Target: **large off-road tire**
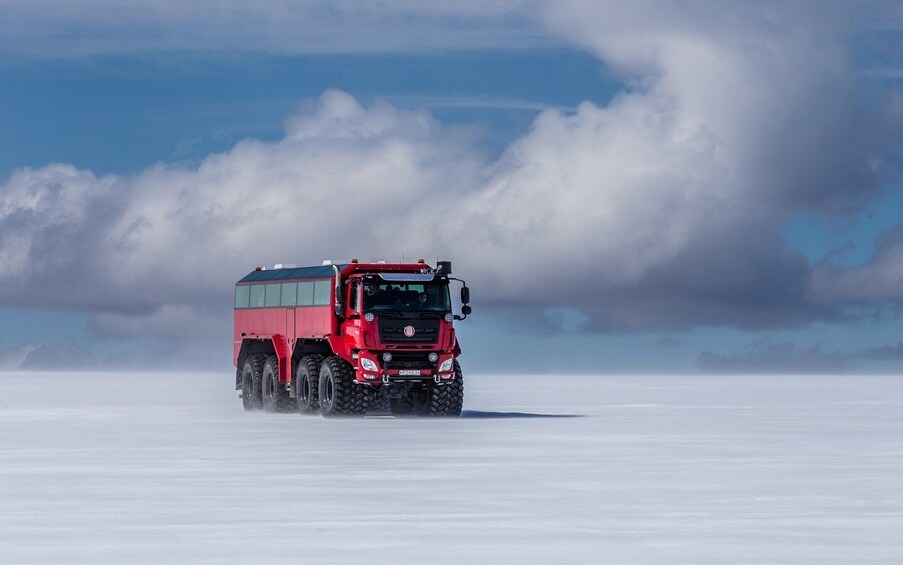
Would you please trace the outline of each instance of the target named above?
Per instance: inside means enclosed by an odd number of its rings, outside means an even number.
[[[349,416],[362,416],[366,413],[367,407],[368,393],[363,386],[354,383],[354,368],[339,356],[330,356],[323,361],[320,371],[319,394],[319,403],[321,412],[324,417]]]
[[[296,402],[299,412],[303,414],[315,414],[319,409],[319,388],[320,368],[324,358],[320,355],[305,355],[300,358],[295,371],[295,377],[294,386],[296,398]]]
[[[262,405],[264,410],[268,412],[284,412],[290,410],[291,404],[288,393],[279,381],[279,370],[278,359],[274,354],[266,357],[263,367],[261,380],[262,384]]]
[[[246,411],[258,409],[261,407],[261,385],[263,364],[266,356],[262,355],[252,355],[246,358],[242,367],[241,379],[242,401],[243,406]]]
[[[463,407],[464,384],[462,371],[459,364],[456,360],[454,364],[455,376],[454,380],[450,383],[430,389],[429,403],[429,407],[428,411],[430,416],[447,417],[456,417],[460,415]]]

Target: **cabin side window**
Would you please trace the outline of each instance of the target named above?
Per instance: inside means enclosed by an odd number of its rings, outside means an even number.
[[[298,306],[309,306],[313,305],[314,291],[314,283],[311,281],[299,283],[297,303]]]
[[[281,286],[281,300],[280,305],[286,307],[294,307],[296,304],[298,283],[283,283]]]
[[[250,296],[250,307],[255,308],[264,307],[265,289],[265,285],[259,284],[261,285],[251,285]]]
[[[277,283],[278,284],[269,284],[265,285],[265,307],[275,307],[279,306],[280,302],[280,289],[281,285]]]
[[[330,289],[332,284],[332,280],[320,280],[314,282],[314,296],[313,305],[330,305]]]
[[[235,308],[248,308],[250,305],[250,286],[246,285],[236,286],[235,293]]]

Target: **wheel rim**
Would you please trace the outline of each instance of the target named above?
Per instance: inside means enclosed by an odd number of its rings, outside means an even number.
[[[307,377],[303,377],[300,384],[301,384],[299,393],[301,401],[306,404],[310,398],[310,392],[311,388],[309,379]]]
[[[324,396],[324,401],[328,406],[332,404],[333,396],[334,393],[332,380],[331,375],[326,379],[325,385]]]
[[[252,394],[253,396],[253,391],[251,386],[250,377],[248,373],[244,373],[242,377],[242,398],[243,402],[246,406],[250,406],[253,401]]]

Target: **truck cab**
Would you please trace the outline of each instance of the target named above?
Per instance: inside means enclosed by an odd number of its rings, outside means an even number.
[[[441,275],[418,273],[362,273],[351,276],[347,285],[348,299],[343,332],[349,339],[350,356],[356,363],[356,379],[361,382],[381,381],[385,383],[404,381],[416,382],[424,380],[446,381],[454,378],[453,361],[460,353],[455,334],[448,279]]]

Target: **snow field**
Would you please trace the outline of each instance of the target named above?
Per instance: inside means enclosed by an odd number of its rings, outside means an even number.
[[[463,418],[330,420],[294,414],[243,413],[230,374],[1,373],[0,378],[0,563],[625,563],[902,562],[903,551],[903,378],[884,376],[739,377],[687,376],[538,376],[468,375]]]

